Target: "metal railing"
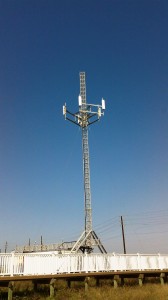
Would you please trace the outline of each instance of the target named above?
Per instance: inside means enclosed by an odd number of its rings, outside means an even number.
[[[122,271],[130,271],[153,270],[161,270],[168,269],[168,255],[164,255],[158,254],[155,255],[151,254],[146,255],[144,254],[117,254],[113,253],[103,254],[59,254],[55,252],[21,253],[16,253],[12,252],[7,254],[0,253],[0,276],[31,275],[38,275],[61,274],[77,273],[86,272],[84,273],[93,272],[99,272]]]

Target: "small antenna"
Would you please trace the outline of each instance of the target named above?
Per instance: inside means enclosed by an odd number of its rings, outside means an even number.
[[[80,107],[82,104],[82,98],[80,94],[78,97],[78,103]]]
[[[105,110],[105,101],[102,97],[102,109]]]

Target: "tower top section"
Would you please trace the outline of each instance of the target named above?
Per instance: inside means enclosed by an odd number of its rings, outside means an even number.
[[[103,114],[104,116],[105,105],[105,101],[102,97],[101,104],[102,105],[91,104],[87,103],[86,99],[86,95],[85,72],[80,72],[80,93],[78,97],[78,105],[79,109],[77,113],[72,113],[68,110],[67,109],[66,102],[63,108],[63,115],[66,117],[64,118],[83,128],[88,126],[98,121]]]

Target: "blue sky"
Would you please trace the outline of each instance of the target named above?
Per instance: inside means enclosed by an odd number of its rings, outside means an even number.
[[[3,252],[6,240],[9,251],[17,245],[27,244],[30,237],[31,243],[39,242],[42,234],[44,243],[51,243],[74,240],[79,237],[84,228],[84,205],[82,163],[81,131],[78,127],[65,121],[62,115],[62,105],[66,102],[69,110],[74,112],[78,109],[79,79],[79,71],[86,71],[87,95],[87,102],[96,104],[100,103],[103,96],[106,100],[105,116],[100,121],[89,128],[89,135],[93,221],[95,231],[99,235],[108,251],[122,252],[120,216],[124,218],[127,251],[144,253],[155,252],[168,253],[167,239],[168,223],[168,105],[168,2],[163,0],[157,1],[153,0],[94,0],[90,1],[64,0],[0,0],[0,142],[0,247]]]

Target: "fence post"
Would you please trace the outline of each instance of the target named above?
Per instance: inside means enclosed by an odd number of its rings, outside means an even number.
[[[55,256],[53,251],[52,256],[52,260],[51,258],[52,262],[52,274],[56,273],[55,270]]]
[[[158,253],[158,263],[159,269],[163,270],[162,269],[164,268],[161,268],[161,260],[160,253]]]
[[[137,256],[138,266],[138,270],[141,270],[140,255],[139,252],[138,254],[137,252]]]
[[[113,251],[113,254],[112,254],[114,258],[114,265],[115,267],[112,266],[111,269],[113,270],[114,268],[114,271],[117,271],[118,263],[118,261],[116,257],[116,255]],[[112,263],[112,265],[113,265],[113,264]]]
[[[10,276],[13,276],[14,266],[14,252],[11,253],[11,257],[10,270]]]
[[[117,288],[118,287],[119,275],[114,275],[113,284],[114,282],[114,288]]]
[[[50,284],[50,298],[53,298],[55,295],[55,285],[56,279],[51,279]]]
[[[165,281],[165,273],[161,273],[160,276],[160,281],[161,285],[164,285]]]
[[[68,273],[70,273],[71,259],[70,253],[68,256]]]
[[[139,282],[139,286],[142,286],[144,281],[144,274],[139,274],[139,279],[138,277]]]
[[[85,255],[84,260],[85,258],[85,272],[88,273],[88,256],[86,251]]]
[[[89,284],[90,277],[85,277],[85,282],[84,280],[85,284],[85,293],[87,293],[88,292]]]
[[[13,291],[14,283],[13,281],[10,281],[8,285],[8,300],[12,300],[13,295]]]

